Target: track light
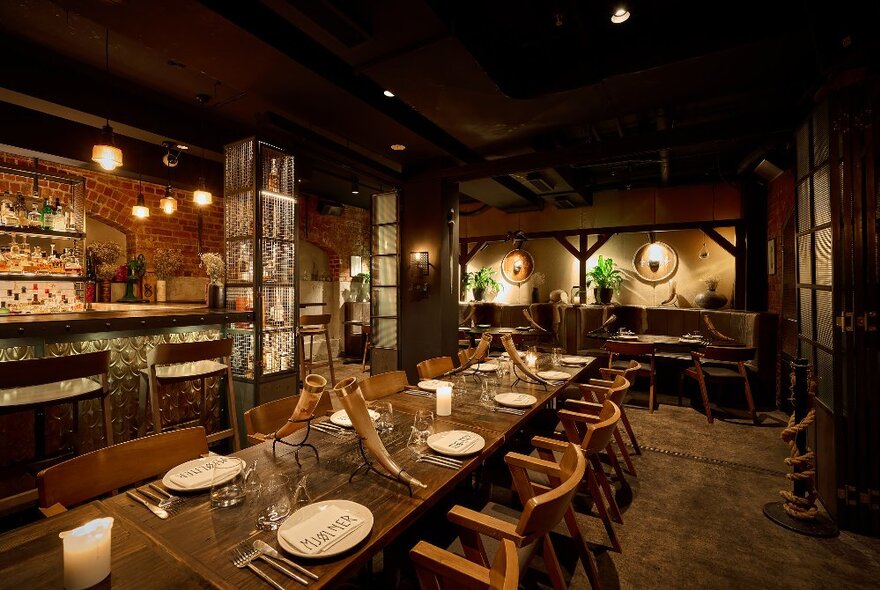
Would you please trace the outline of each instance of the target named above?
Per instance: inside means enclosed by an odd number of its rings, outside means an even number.
[[[614,10],[611,17],[611,22],[615,24],[620,24],[628,20],[631,15],[625,6],[621,5]]]
[[[355,176],[352,182],[351,191],[352,194],[359,194],[359,185],[358,178],[356,177]]]
[[[383,93],[385,97],[391,98],[395,97],[395,94],[389,90],[384,90],[384,92]]]

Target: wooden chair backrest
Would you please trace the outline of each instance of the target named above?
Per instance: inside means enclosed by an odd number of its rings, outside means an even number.
[[[375,375],[360,381],[360,388],[365,400],[370,401],[383,398],[406,389],[408,385],[408,379],[405,371],[390,371]]]
[[[166,343],[160,344],[147,353],[147,365],[166,365],[217,359],[230,357],[232,350],[232,339],[227,338],[217,340],[186,343]]]
[[[610,400],[604,400],[596,421],[586,424],[585,432],[578,425],[583,423],[576,419],[579,413],[568,410],[559,410],[558,415],[570,442],[578,442],[583,450],[588,456],[602,451],[606,448],[610,441],[621,415],[620,408]]]
[[[614,371],[621,371],[623,377],[624,377],[631,382],[632,380],[630,377],[635,373],[641,370],[642,366],[636,359],[632,359],[626,367],[622,369],[617,369]],[[613,380],[612,373],[608,371],[612,368],[613,357],[609,357],[609,367],[599,369],[604,379]]]
[[[628,390],[631,384],[626,378],[620,375],[616,375],[605,397],[606,400],[609,400],[617,406],[621,406]]]
[[[546,534],[551,530],[561,521],[573,498],[585,474],[586,464],[586,459],[582,451],[576,444],[570,443],[564,452],[558,464],[560,473],[559,484],[547,491],[532,497],[524,504],[524,508],[517,525],[516,532],[524,537],[535,539]]]
[[[427,359],[417,364],[416,368],[420,379],[430,379],[446,373],[453,370],[453,363],[451,357],[445,356]]]
[[[244,412],[244,418],[246,429],[248,435],[259,434],[269,434],[274,432],[288,421],[296,406],[300,397],[296,396],[290,396],[256,406]]]
[[[619,354],[629,356],[649,356],[654,354],[655,346],[653,343],[641,342],[628,342],[624,341],[608,340],[605,344],[604,348],[609,352],[613,354]]]
[[[705,348],[701,355],[703,361],[721,361],[741,363],[753,360],[756,352],[756,348],[742,347],[709,346]]]
[[[209,453],[204,427],[192,427],[144,437],[96,450],[52,466],[39,472],[37,478],[40,508],[48,508],[58,504],[66,508],[92,499],[110,492],[164,473],[175,466]]]
[[[313,314],[311,315],[301,315],[299,318],[299,326],[313,326],[330,324],[331,318],[331,314]]]
[[[516,545],[510,539],[502,539],[489,569],[421,540],[410,552],[410,559],[415,567],[421,590],[445,590],[449,588],[458,588],[464,590],[517,590],[519,583],[519,562]]]
[[[474,351],[474,349],[470,347],[466,349],[460,349],[457,354],[458,359],[459,367],[467,363]]]
[[[55,383],[69,379],[84,378],[107,374],[109,369],[110,351],[100,351],[96,352],[56,357],[22,360],[4,363],[0,376],[0,389],[7,389]]]

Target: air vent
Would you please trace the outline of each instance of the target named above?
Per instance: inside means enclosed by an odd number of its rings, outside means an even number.
[[[541,172],[531,172],[526,175],[525,178],[528,183],[540,193],[552,192],[556,185]]]
[[[554,199],[554,203],[557,209],[572,209],[576,207],[575,203],[571,201],[568,196],[559,196]]]

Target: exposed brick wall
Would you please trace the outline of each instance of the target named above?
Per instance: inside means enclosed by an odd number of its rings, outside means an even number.
[[[150,217],[144,220],[133,218],[131,208],[137,202],[138,182],[112,174],[76,168],[40,161],[40,171],[59,172],[85,178],[85,197],[87,214],[123,232],[127,238],[128,257],[143,253],[151,269],[156,248],[177,248],[182,251],[184,261],[183,276],[203,276],[204,272],[199,267],[197,239],[198,208],[192,201],[192,193],[175,191],[174,196],[178,202],[178,209],[173,215],[166,215],[159,208],[159,201],[164,195],[164,185],[143,182],[143,191],[146,203],[151,211]],[[223,199],[215,192],[213,205],[203,208],[203,251],[223,252]],[[13,195],[19,191],[26,195],[32,194],[32,181],[17,176],[0,174],[0,193],[8,189]],[[48,196],[53,204],[57,195],[64,203],[69,197],[69,191],[59,183],[40,181],[41,195]],[[33,160],[6,153],[0,153],[0,162],[32,168]]]
[[[332,281],[346,281],[350,279],[350,256],[363,256],[365,265],[370,252],[370,214],[367,210],[349,206],[344,207],[342,216],[321,215],[317,210],[318,198],[302,193],[302,208],[299,216],[300,224],[300,239],[312,243],[327,253]]]
[[[768,188],[767,215],[767,233],[768,239],[776,239],[776,275],[768,275],[768,311],[777,313],[781,322],[782,312],[782,299],[783,225],[794,208],[795,204],[795,190],[792,170],[788,170],[771,182]],[[777,404],[782,403],[778,396],[781,390],[781,358],[777,352],[777,368],[776,373],[777,389]],[[778,334],[777,351],[782,351],[782,332],[780,324]]]

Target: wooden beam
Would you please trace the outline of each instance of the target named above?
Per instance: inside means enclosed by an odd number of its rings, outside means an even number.
[[[700,227],[701,231],[708,237],[730,254],[735,257],[737,256],[737,247],[729,241],[712,227]]]
[[[594,254],[613,237],[614,233],[609,233],[600,235],[596,242],[589,248],[584,253],[584,260],[588,259],[588,258]],[[588,234],[582,234],[586,236]]]
[[[579,268],[578,275],[579,297],[579,303],[586,303],[587,296],[586,289],[586,264],[588,257],[586,253],[588,250],[587,246],[588,242],[588,234],[584,233],[579,233]]]
[[[575,258],[580,259],[582,253],[577,248],[568,241],[564,235],[557,234],[553,236],[568,252],[572,254]]]
[[[466,267],[467,263],[484,247],[488,240],[480,240],[468,251],[466,251],[467,238],[460,238],[460,244],[462,250],[460,256],[460,264],[464,267]]]

